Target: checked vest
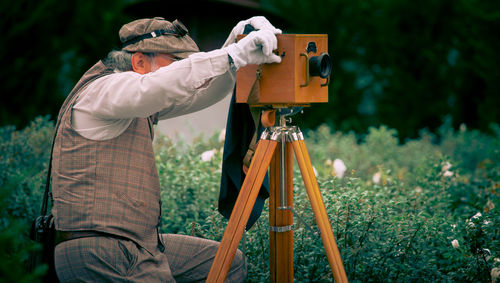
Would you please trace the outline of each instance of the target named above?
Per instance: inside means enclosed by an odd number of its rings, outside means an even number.
[[[153,124],[157,122],[154,116],[133,119],[128,128],[119,136],[109,140],[98,141],[88,139],[78,134],[71,126],[71,110],[82,89],[97,78],[111,74],[111,70],[100,61],[84,74],[64,103],[60,111],[58,119],[59,126],[54,143],[52,170],[52,190],[54,204],[52,210],[55,220],[56,229],[62,231],[98,231],[125,237],[135,242],[152,253],[158,246],[158,226],[160,214],[160,185],[153,152]]]

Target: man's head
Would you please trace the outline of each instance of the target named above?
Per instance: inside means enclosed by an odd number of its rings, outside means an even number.
[[[119,32],[119,36],[122,43],[122,51],[132,53],[131,62],[131,66],[133,71],[143,74],[150,72],[167,65],[177,60],[186,58],[193,53],[199,52],[199,48],[189,35],[186,27],[177,20],[171,23],[159,17],[149,19],[140,19],[124,25]]]

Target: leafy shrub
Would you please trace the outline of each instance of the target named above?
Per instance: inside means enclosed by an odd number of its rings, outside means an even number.
[[[422,131],[419,138],[399,144],[396,130],[385,127],[370,128],[367,135],[359,136],[354,133],[338,133],[325,126],[306,133],[306,141],[327,211],[349,280],[353,282],[387,282],[428,281],[449,282],[464,281],[491,282],[500,266],[500,214],[498,210],[500,203],[500,131],[498,126],[492,125],[494,136],[462,128],[456,132],[446,123],[437,135]],[[217,211],[217,202],[220,180],[223,143],[216,134],[207,138],[201,137],[188,144],[158,135],[154,144],[162,191],[162,207],[161,232],[189,234],[217,240],[221,240],[227,221]],[[35,246],[18,244],[29,243],[27,236],[27,224],[38,211],[42,195],[54,124],[46,118],[37,118],[30,126],[22,130],[6,127],[0,129],[0,146],[2,150],[0,181],[2,188],[0,223],[2,230],[0,244],[9,249],[2,249],[1,264],[12,271],[16,262],[25,263],[28,251]],[[294,166],[294,252],[295,281],[300,282],[332,282],[332,276],[298,167]],[[246,252],[248,263],[248,282],[269,282],[269,253],[268,210],[266,206],[261,217],[247,234],[239,247]],[[21,279],[32,280],[38,275],[17,273]],[[346,170],[341,174],[335,166],[341,161]]]
[[[11,216],[24,219],[32,219],[39,211],[43,192],[42,187],[45,183],[54,128],[53,124],[48,117],[37,117],[29,126],[22,130],[16,131],[14,127],[6,127],[0,128],[0,147],[2,154],[0,158],[0,186],[3,188],[11,188],[12,194],[8,199],[5,207]]]
[[[344,134],[332,133],[328,127],[324,126],[307,133],[306,141],[315,168],[326,207],[349,280],[354,282],[431,281],[447,282],[464,281],[489,282],[491,270],[499,265],[498,232],[499,178],[498,137],[464,131],[455,132],[450,130],[437,144],[437,136],[422,130],[420,138],[399,145],[396,132],[386,127],[371,128],[368,135],[360,138],[353,133]],[[314,232],[316,228],[313,214],[298,170],[295,165],[294,176],[294,210],[304,222],[295,217],[294,244],[294,258],[295,278],[296,282],[327,282],[333,280],[320,238]],[[247,278],[249,282],[269,282],[268,266],[269,254],[267,211],[266,207],[262,216],[253,228],[246,233],[245,244],[240,244],[248,257],[249,273]],[[195,224],[195,235],[221,240],[226,221],[219,215],[214,207],[200,209],[209,214],[204,220]],[[334,158],[345,161],[348,173],[342,179],[336,174],[333,164]],[[466,225],[478,211],[482,212],[482,225],[477,224],[474,232]],[[466,139],[474,139],[474,148],[467,147]],[[461,243],[456,249],[452,244],[453,239]],[[478,149],[482,158],[472,158]],[[219,164],[212,164],[214,173]],[[450,151],[451,146],[462,150]]]
[[[216,205],[217,192],[219,187],[221,170],[220,166],[222,158],[222,148],[220,144],[215,147],[210,147],[210,143],[199,140],[195,140],[192,145],[188,147],[181,141],[175,143],[164,136],[159,136],[155,141],[157,166],[162,188],[161,196],[162,202],[162,218],[160,231],[166,233],[191,233],[194,228],[191,224],[195,224],[206,218],[209,214],[202,208],[208,208]],[[187,225],[191,225],[188,232],[186,229]]]
[[[26,265],[30,252],[41,249],[41,246],[28,240],[26,232],[28,231],[29,227],[28,223],[23,219],[16,218],[1,211],[0,216],[2,220],[2,233],[0,233],[0,282],[38,282],[40,278],[47,270],[47,266],[40,266],[32,272],[26,272]],[[0,193],[0,203],[3,204],[11,192],[8,190],[2,190]]]
[[[13,127],[6,127],[0,128],[0,147],[2,154],[0,158],[0,185],[2,189],[0,193],[0,201],[2,209],[0,213],[0,230],[4,232],[0,233],[0,277],[7,282],[33,282],[39,278],[41,274],[45,272],[43,268],[36,270],[32,273],[26,272],[26,264],[28,260],[30,251],[41,247],[29,240],[28,234],[32,219],[39,213],[48,165],[54,127],[48,117],[38,117],[26,128],[18,131]]]

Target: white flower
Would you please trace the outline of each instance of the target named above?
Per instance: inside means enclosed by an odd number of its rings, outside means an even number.
[[[443,176],[448,177],[449,177],[453,176],[453,172],[449,170],[452,166],[451,163],[447,162],[442,166],[442,168]]]
[[[448,177],[449,177],[453,176],[453,172],[449,171],[445,171],[443,174],[443,176]]]
[[[208,150],[210,151],[206,151],[201,154],[201,157],[202,161],[207,162],[211,160],[212,160],[212,159],[215,155],[215,150]]]
[[[343,161],[339,159],[335,159],[333,163],[333,168],[336,176],[340,178],[343,178],[345,172],[347,168],[346,167]]]
[[[454,239],[451,243],[451,244],[453,248],[457,249],[459,248],[459,244],[458,240]]]
[[[472,219],[476,219],[482,217],[482,214],[479,212],[475,214],[471,219],[472,221]]]
[[[218,140],[221,144],[222,143],[225,141],[226,129],[224,129],[226,128],[222,129],[220,133],[219,132]]]
[[[447,171],[448,171],[452,166],[450,162],[446,162],[442,167],[442,172]]]
[[[372,181],[376,184],[378,184],[380,181],[382,176],[381,172],[378,172],[374,174],[372,178]]]
[[[422,193],[423,189],[419,186],[418,185],[415,189],[415,192],[418,193]]]

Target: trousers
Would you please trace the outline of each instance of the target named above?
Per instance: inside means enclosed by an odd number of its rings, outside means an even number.
[[[66,241],[57,245],[55,249],[55,265],[57,276],[61,282],[201,282],[205,282],[220,242],[185,235],[167,234],[159,234],[165,247],[164,251],[151,253],[129,240],[103,236],[80,238]],[[246,262],[243,254],[239,249],[235,256],[225,282],[243,282],[246,275]]]

